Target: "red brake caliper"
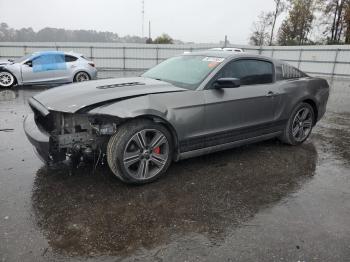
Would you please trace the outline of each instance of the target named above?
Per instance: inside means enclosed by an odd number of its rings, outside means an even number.
[[[153,151],[154,153],[159,155],[160,153],[160,147],[156,147],[156,149],[155,147]]]

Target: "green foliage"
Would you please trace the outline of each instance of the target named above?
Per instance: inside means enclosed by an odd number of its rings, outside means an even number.
[[[325,29],[324,34],[326,39],[325,39],[328,44],[335,44],[350,43],[350,0],[325,0],[322,5],[322,12],[324,16],[323,22],[325,25]]]
[[[344,14],[344,18],[346,30],[344,36],[345,34],[345,42],[346,44],[350,44],[350,0],[348,1],[347,1]]]
[[[157,44],[173,44],[174,42],[174,40],[168,35],[164,33],[162,35],[157,37],[152,43]]]
[[[290,9],[287,18],[283,22],[279,30],[278,37],[278,43],[281,45],[297,45],[308,44],[310,41],[309,36],[315,16],[314,14],[316,1],[314,0],[289,0],[290,4]]]

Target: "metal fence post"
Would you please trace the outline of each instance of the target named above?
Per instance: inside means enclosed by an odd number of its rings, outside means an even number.
[[[331,82],[333,82],[335,74],[336,66],[337,65],[339,52],[342,50],[338,48],[336,51],[334,62],[332,70],[332,73]]]
[[[271,53],[271,58],[274,58],[274,50],[275,52],[274,48],[272,48]]]
[[[259,49],[258,48],[259,55],[261,55],[263,50],[263,47],[261,45]]]
[[[298,69],[300,69],[301,62],[303,50],[301,47],[298,60]]]
[[[159,62],[159,48],[157,45],[156,50],[156,64],[160,63]]]
[[[93,56],[93,46],[90,46],[90,58],[92,61],[94,57]]]
[[[123,70],[127,69],[126,68],[126,48],[127,47],[123,46]]]
[[[25,44],[23,47],[24,55],[27,55],[27,46]]]

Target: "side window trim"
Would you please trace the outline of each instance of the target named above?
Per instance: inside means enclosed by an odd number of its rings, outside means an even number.
[[[233,59],[227,62],[216,74],[208,84],[205,89],[209,89],[215,80],[217,80],[220,75],[223,71],[228,66],[232,63],[239,61],[245,61],[249,60],[266,62],[271,64],[272,68],[272,82],[270,83],[253,84],[245,85],[241,85],[244,86],[248,86],[267,85],[274,84],[276,81],[276,70],[274,62],[270,60],[262,58],[255,58],[251,57],[253,58],[239,58]]]

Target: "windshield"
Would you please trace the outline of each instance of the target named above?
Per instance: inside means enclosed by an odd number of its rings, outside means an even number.
[[[14,60],[14,63],[20,63],[24,62],[24,61],[32,56],[32,54],[28,54],[28,55],[18,58]]]
[[[156,66],[145,73],[141,76],[168,82],[169,82],[177,86],[193,90],[195,90],[209,74],[215,68],[225,59],[223,58],[215,57],[211,57],[196,55],[183,55],[185,56],[174,57],[167,60]]]

